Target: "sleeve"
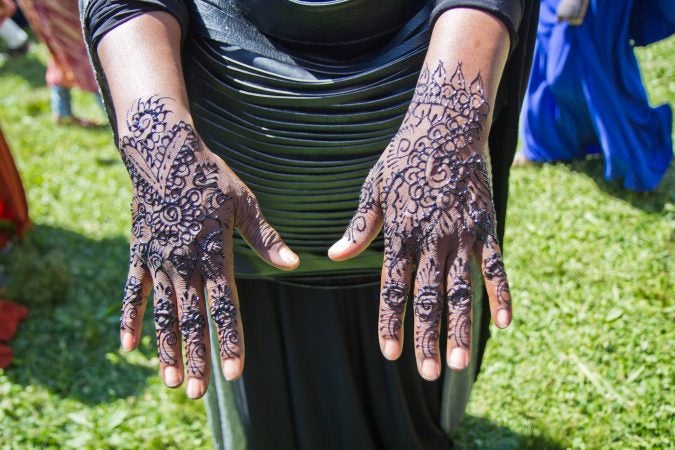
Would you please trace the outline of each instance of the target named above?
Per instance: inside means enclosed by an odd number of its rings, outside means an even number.
[[[86,5],[83,16],[83,25],[90,40],[89,44],[94,51],[102,38],[105,34],[121,24],[143,13],[153,11],[162,11],[172,14],[180,24],[181,30],[181,42],[183,42],[189,26],[189,12],[184,0],[120,0],[116,1],[102,0],[90,0]]]
[[[523,0],[435,0],[435,5],[430,17],[431,29],[433,29],[435,22],[442,13],[452,8],[465,7],[480,9],[493,14],[503,21],[509,30],[510,38],[510,47],[512,52],[518,42],[518,31],[523,13]]]

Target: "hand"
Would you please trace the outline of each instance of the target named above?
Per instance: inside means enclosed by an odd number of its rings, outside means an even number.
[[[469,83],[464,79],[461,63],[449,74],[443,62],[432,70],[425,64],[413,100],[401,127],[364,182],[357,211],[342,238],[328,252],[333,260],[344,260],[358,255],[376,237],[384,222],[385,255],[382,271],[379,322],[379,341],[383,353],[389,360],[398,358],[402,349],[402,321],[413,272],[416,266],[414,289],[414,325],[415,349],[419,373],[426,379],[433,380],[440,376],[439,341],[441,315],[447,302],[448,337],[447,360],[450,367],[459,371],[467,366],[470,353],[472,291],[469,262],[474,255],[480,261],[489,296],[492,316],[498,326],[507,327],[511,319],[511,299],[495,230],[495,217],[487,167],[484,156],[487,152],[480,141],[489,110],[480,73]]]
[[[279,235],[265,220],[254,196],[222,160],[207,149],[190,124],[169,108],[174,104],[170,98],[153,97],[136,101],[128,114],[126,126],[120,125],[120,151],[133,183],[131,256],[121,315],[121,338],[123,347],[129,351],[137,346],[141,335],[142,318],[150,289],[154,288],[154,313],[159,361],[165,383],[170,387],[178,387],[184,380],[180,335],[185,345],[188,397],[200,398],[206,391],[210,374],[210,342],[204,297],[207,292],[211,317],[217,326],[223,370],[226,379],[234,379],[242,373],[244,357],[244,343],[233,271],[232,238],[233,229],[237,228],[248,243],[267,263],[284,270],[296,268],[300,260],[282,241]]]

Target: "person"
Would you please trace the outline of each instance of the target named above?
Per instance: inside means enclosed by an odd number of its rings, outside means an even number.
[[[89,60],[86,48],[83,40],[78,12],[78,5],[77,0],[18,0],[19,5],[31,28],[48,49],[50,57],[47,65],[46,78],[47,84],[50,88],[52,117],[54,123],[61,125],[76,125],[86,127],[95,127],[100,125],[96,122],[78,117],[74,114],[72,106],[71,93],[72,88],[78,88],[98,96],[98,87]]]
[[[608,180],[619,179],[628,190],[649,191],[656,188],[669,166],[672,158],[672,112],[668,104],[652,108],[642,81],[633,46],[649,44],[665,38],[675,32],[675,0],[644,2],[625,0],[619,3],[594,0],[583,2],[576,8],[585,18],[573,20],[578,26],[559,20],[559,0],[542,0],[539,28],[531,79],[523,107],[522,154],[518,159],[521,164],[529,162],[539,163],[580,159],[593,154],[601,154],[604,161],[604,177]],[[586,11],[583,3],[589,3]]]
[[[532,53],[538,3],[527,1],[385,0],[314,1],[156,0],[110,2],[86,0],[81,4],[85,36],[108,110],[115,139],[133,183],[130,267],[122,304],[121,339],[124,350],[138,346],[148,293],[154,291],[153,310],[161,375],[169,388],[187,384],[187,395],[195,399],[207,393],[207,411],[216,448],[245,445],[251,448],[449,448],[451,434],[463,414],[489,331],[490,312],[500,328],[511,322],[510,294],[498,242],[503,235],[509,169],[517,141],[517,122]],[[181,337],[185,346],[185,363],[181,355]],[[473,257],[480,262],[471,274]],[[442,353],[452,370],[441,363]]]

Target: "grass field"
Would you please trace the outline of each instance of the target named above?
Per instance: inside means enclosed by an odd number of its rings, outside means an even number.
[[[631,193],[603,180],[601,160],[518,169],[513,171],[505,256],[515,302],[515,322],[507,331],[495,331],[465,420],[456,438],[460,448],[513,449],[589,449],[672,448],[675,411],[673,364],[675,338],[672,265],[675,177],[672,168],[657,191],[646,194]],[[171,391],[160,386],[150,323],[139,352],[123,354],[118,345],[118,309],[127,266],[130,186],[108,129],[91,130],[53,126],[50,120],[49,93],[44,84],[44,49],[38,47],[24,57],[10,59],[0,56],[0,123],[11,146],[26,187],[35,229],[0,261],[7,295],[31,307],[31,316],[12,343],[16,356],[13,366],[0,373],[0,449],[54,448],[185,449],[210,447],[203,403],[187,401],[182,390]],[[652,102],[675,104],[675,38],[638,52]],[[91,96],[75,93],[76,109],[82,116],[104,118]]]

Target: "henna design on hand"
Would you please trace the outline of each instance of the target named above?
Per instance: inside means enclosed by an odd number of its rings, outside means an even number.
[[[178,356],[176,346],[178,343],[178,336],[176,332],[177,320],[177,310],[173,299],[174,295],[171,288],[160,281],[155,287],[155,303],[153,317],[155,322],[158,357],[163,364],[170,365],[176,364]]]
[[[138,310],[142,305],[143,301],[142,294],[142,286],[141,282],[137,277],[132,275],[128,278],[125,286],[120,319],[120,328],[123,330],[134,331],[134,322],[138,315]]]
[[[416,320],[415,347],[422,358],[436,357],[438,350],[438,334],[444,298],[448,303],[449,339],[451,346],[468,348],[470,344],[471,308],[470,258],[476,248],[482,248],[484,277],[497,285],[499,301],[506,305],[511,301],[496,234],[495,215],[487,165],[483,155],[485,144],[480,142],[490,110],[480,72],[469,83],[465,79],[461,63],[449,74],[442,60],[433,70],[426,64],[423,68],[408,112],[399,130],[365,181],[360,196],[360,205],[344,236],[352,242],[363,240],[374,217],[382,216],[385,246],[379,327],[381,338],[399,340],[402,318],[412,272],[416,266],[414,314]]]
[[[225,256],[222,234],[226,231],[231,232],[233,219],[232,197],[221,189],[222,178],[229,178],[200,146],[200,140],[191,125],[184,121],[172,121],[173,113],[168,106],[172,99],[155,96],[137,100],[129,112],[126,131],[120,139],[119,147],[134,188],[132,203],[132,265],[143,271],[147,270],[155,283],[154,317],[157,335],[158,356],[162,364],[175,365],[180,357],[178,348],[178,329],[183,336],[186,347],[188,375],[200,377],[204,375],[206,356],[205,336],[207,325],[201,294],[194,287],[202,284],[195,279],[203,279],[211,286],[216,286],[211,294],[217,297],[218,325],[227,328],[223,333],[227,349],[223,350],[223,355],[234,358],[238,353],[232,350],[233,344],[238,342],[236,311],[229,287],[224,286]],[[130,276],[127,282],[122,310],[121,329],[133,331],[132,325],[142,303],[141,284],[137,276]],[[181,302],[179,318],[177,302]],[[179,292],[172,291],[177,285]]]
[[[186,347],[187,365],[187,371],[188,375],[195,375],[200,377],[204,375],[206,360],[206,347],[204,341],[205,333],[207,325],[205,317],[201,309],[200,298],[195,292],[187,292],[180,298],[181,312],[179,326]]]

